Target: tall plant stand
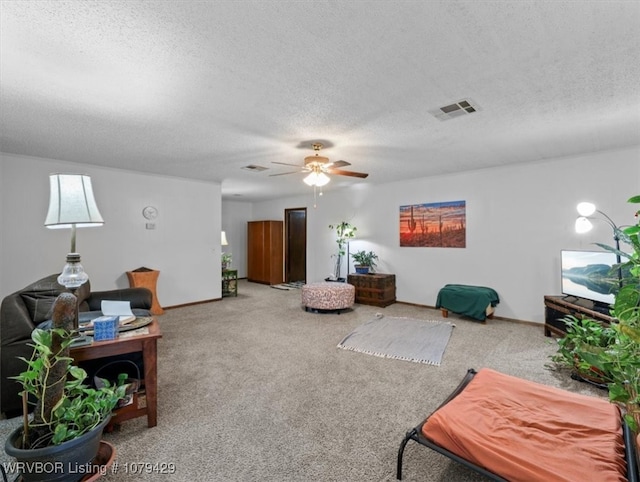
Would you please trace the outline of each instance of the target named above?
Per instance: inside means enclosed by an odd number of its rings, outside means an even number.
[[[223,269],[222,272],[222,297],[237,296],[238,292],[238,285],[237,287],[238,279],[237,270]]]

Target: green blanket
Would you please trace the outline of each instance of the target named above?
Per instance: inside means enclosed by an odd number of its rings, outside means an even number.
[[[443,308],[458,314],[466,315],[475,319],[483,321],[486,319],[486,308],[491,304],[494,308],[499,302],[499,298],[496,291],[487,287],[452,284],[447,284],[439,291],[436,303],[436,308]]]

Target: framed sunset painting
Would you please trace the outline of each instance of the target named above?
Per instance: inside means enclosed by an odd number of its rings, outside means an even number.
[[[400,206],[399,219],[400,247],[439,247],[466,248],[466,201],[449,201],[447,202],[440,202]]]

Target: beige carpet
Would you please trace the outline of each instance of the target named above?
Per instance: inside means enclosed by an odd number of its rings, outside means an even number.
[[[543,367],[555,350],[553,340],[544,337],[542,327],[496,320],[483,324],[450,315],[447,321],[457,324],[439,367],[375,357],[338,349],[337,344],[358,326],[377,315],[443,320],[439,311],[397,303],[385,308],[360,305],[339,315],[306,313],[300,305],[300,290],[279,290],[240,280],[237,298],[166,311],[159,319],[164,334],[159,343],[159,426],[148,430],[144,418],[125,422],[119,431],[105,435],[105,439],[115,445],[118,453],[118,472],[100,480],[234,481],[394,481],[396,457],[401,439],[445,398],[469,368],[487,367],[554,386],[604,397],[604,393]],[[405,453],[404,481],[481,481],[486,479],[421,446],[409,444]],[[4,440],[20,419],[0,421],[0,437]],[[175,464],[174,475],[154,474],[156,464]],[[0,463],[10,459],[2,452]],[[151,471],[141,475],[140,468]]]

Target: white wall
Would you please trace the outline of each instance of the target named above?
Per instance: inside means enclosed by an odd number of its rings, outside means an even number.
[[[222,230],[226,231],[227,240],[229,245],[221,249],[225,252],[231,253],[232,257],[231,269],[238,269],[238,278],[247,278],[247,222],[253,220],[252,217],[253,204],[248,202],[226,201],[222,201]]]
[[[591,243],[598,242],[612,244],[612,230],[606,223],[594,221],[595,229],[587,235],[577,235],[574,230],[577,203],[584,200],[592,201],[620,225],[634,223],[633,206],[625,201],[640,192],[640,147],[575,157],[385,184],[366,183],[347,190],[327,191],[313,209],[313,194],[254,204],[253,219],[283,219],[285,208],[307,206],[308,247],[307,282],[322,280],[332,271],[331,254],[335,252],[335,235],[327,226],[347,220],[358,228],[358,238],[351,243],[351,250],[372,249],[379,255],[378,271],[396,273],[397,299],[406,302],[434,306],[440,288],[448,283],[489,286],[497,290],[501,299],[496,315],[515,319],[540,322],[544,320],[543,295],[560,293],[560,249],[599,249]],[[467,218],[466,248],[399,248],[399,206],[403,205],[456,200],[466,200]]]
[[[219,184],[165,177],[44,159],[3,154],[0,158],[2,176],[0,180],[0,205],[2,216],[0,243],[0,297],[4,296],[40,278],[61,270],[70,247],[70,230],[51,230],[44,227],[49,197],[49,174],[57,172],[87,174],[91,176],[97,204],[105,221],[103,227],[77,229],[77,251],[82,255],[82,264],[90,277],[92,290],[106,290],[130,286],[125,272],[144,266],[160,271],[157,288],[158,300],[162,306],[171,306],[221,297],[220,266],[221,192]],[[146,230],[142,210],[147,205],[154,205],[159,211],[154,230]]]
[[[70,231],[46,229],[43,225],[48,203],[48,174],[55,172],[79,172],[91,175],[99,207],[106,223],[103,227],[78,230],[77,246],[95,291],[129,286],[125,272],[143,266],[160,270],[158,297],[164,307],[220,297],[220,230],[227,230],[234,265],[241,277],[246,277],[246,221],[265,219],[283,219],[285,208],[307,207],[308,250],[307,281],[321,280],[332,272],[335,235],[327,226],[346,220],[358,226],[358,238],[351,243],[351,251],[374,249],[380,256],[378,271],[397,274],[397,300],[434,306],[438,291],[446,282],[492,286],[501,295],[498,316],[541,322],[543,318],[543,294],[560,294],[559,254],[561,249],[593,249],[593,242],[612,243],[611,229],[605,222],[596,222],[594,232],[580,236],[574,233],[575,205],[582,200],[590,200],[621,225],[633,223],[633,206],[626,203],[627,198],[640,193],[640,147],[570,158],[386,184],[369,182],[347,189],[325,192],[314,210],[312,190],[308,195],[260,203],[220,201],[220,185],[68,163],[59,161],[0,154],[0,296],[5,296],[37,279],[60,270],[69,249]],[[463,249],[443,248],[400,248],[398,237],[399,205],[464,199],[467,204],[467,247]],[[159,211],[155,230],[146,230],[141,211],[145,205],[155,205]]]

